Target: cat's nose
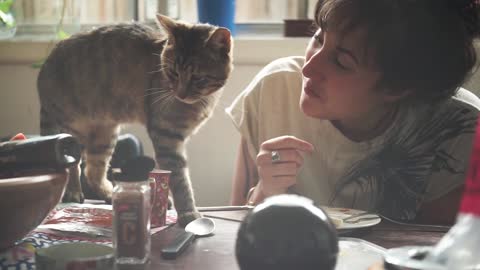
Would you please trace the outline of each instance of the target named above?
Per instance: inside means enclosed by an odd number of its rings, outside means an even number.
[[[187,98],[188,94],[187,93],[183,91],[183,92],[176,93],[178,94],[176,95],[179,99],[183,100]]]

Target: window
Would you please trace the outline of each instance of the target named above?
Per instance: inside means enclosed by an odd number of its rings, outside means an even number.
[[[62,29],[69,34],[76,32],[83,28],[89,28],[94,25],[135,20],[153,23],[156,12],[165,14],[171,17],[193,22],[197,22],[196,0],[14,0],[14,11],[18,25],[17,34],[45,34],[58,32],[58,23],[62,22]],[[258,33],[263,34],[281,33],[284,19],[303,19],[311,16],[312,10],[316,0],[236,0],[236,17],[237,33],[242,34]]]

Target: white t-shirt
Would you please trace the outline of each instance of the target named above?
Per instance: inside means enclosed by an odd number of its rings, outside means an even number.
[[[445,103],[434,108],[427,106],[419,108],[403,108],[397,114],[395,121],[384,134],[370,141],[358,142],[351,141],[333,126],[330,121],[308,117],[300,110],[299,103],[302,86],[301,69],[304,62],[304,57],[290,57],[279,59],[265,66],[226,111],[247,143],[250,156],[254,161],[262,142],[272,138],[285,135],[291,135],[312,143],[316,149],[313,154],[305,156],[304,164],[298,174],[297,183],[291,191],[310,198],[320,205],[328,205],[378,211],[386,215],[405,220],[413,219],[422,201],[431,201],[446,194],[462,184],[470,155],[472,141],[480,100],[473,94],[464,89],[460,89],[459,94]]]

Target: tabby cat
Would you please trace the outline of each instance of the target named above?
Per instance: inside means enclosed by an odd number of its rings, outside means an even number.
[[[172,170],[170,186],[181,226],[200,216],[196,209],[185,155],[185,142],[211,115],[232,68],[232,43],[230,33],[227,29],[206,24],[192,24],[173,20],[157,14],[158,29],[135,23],[104,26],[85,33],[80,33],[58,43],[44,63],[38,77],[37,84],[41,107],[40,126],[42,135],[64,132],[75,135],[83,146],[83,158],[85,162],[85,176],[90,187],[102,198],[111,201],[112,185],[106,178],[106,172],[122,123],[139,122],[145,125],[154,147],[158,168]],[[79,180],[80,168],[74,168],[63,201],[83,202],[84,198]]]

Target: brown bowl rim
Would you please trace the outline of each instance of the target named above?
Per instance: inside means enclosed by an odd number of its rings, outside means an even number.
[[[0,188],[5,187],[9,187],[21,185],[25,185],[39,183],[47,182],[52,180],[58,177],[62,177],[65,175],[61,173],[50,173],[50,174],[28,176],[26,176],[11,178],[0,179]]]

